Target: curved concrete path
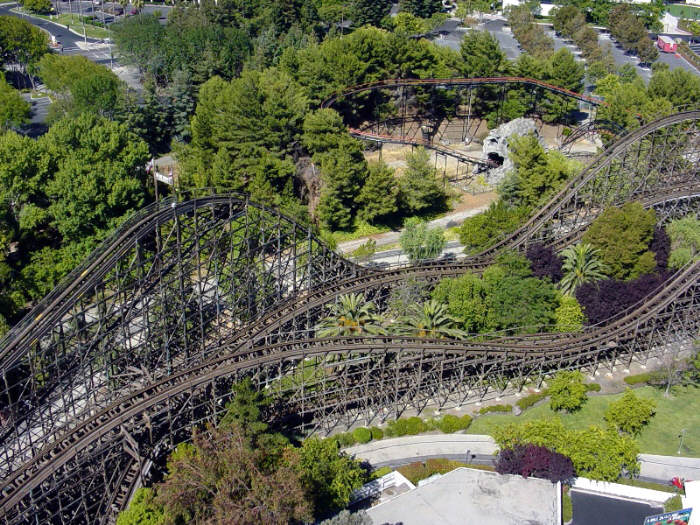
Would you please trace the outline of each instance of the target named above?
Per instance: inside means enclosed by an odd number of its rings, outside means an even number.
[[[472,460],[471,455],[482,456],[492,456],[499,450],[492,436],[468,434],[423,434],[415,436],[409,436],[372,441],[366,444],[357,445],[344,449],[346,453],[359,459],[364,460],[375,466],[400,462],[421,461],[426,458],[435,457],[448,457],[465,461]]]

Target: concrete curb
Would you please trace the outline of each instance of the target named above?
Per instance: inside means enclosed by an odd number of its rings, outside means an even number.
[[[373,464],[387,463],[399,461],[416,461],[420,458],[446,456],[460,457],[467,461],[467,455],[493,455],[499,450],[492,436],[468,434],[422,434],[422,435],[385,439],[370,442],[366,444],[349,447],[343,450],[350,455]]]

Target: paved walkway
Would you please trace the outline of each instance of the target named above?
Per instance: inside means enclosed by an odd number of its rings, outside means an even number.
[[[700,458],[696,458],[654,455],[648,454],[640,454],[639,459],[641,464],[640,475],[643,477],[669,481],[674,477],[679,477],[688,480],[700,480]]]
[[[399,230],[375,235],[338,244],[337,249],[340,253],[348,253],[353,251],[363,244],[369,239],[375,239],[377,247],[384,246],[398,242],[403,230]],[[460,225],[467,218],[478,214],[485,210],[489,207],[490,203],[485,205],[470,209],[451,213],[429,222],[429,227],[438,227],[445,229]]]
[[[352,446],[344,450],[350,455],[368,462],[373,465],[408,463],[432,457],[455,457],[465,461],[472,455],[493,455],[499,450],[492,436],[468,434],[424,434],[416,436],[409,436],[372,441],[366,444]]]

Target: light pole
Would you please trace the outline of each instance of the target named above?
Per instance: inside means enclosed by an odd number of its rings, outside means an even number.
[[[677,453],[677,455],[680,455],[681,453],[682,446],[685,433],[686,433],[687,429],[683,428],[685,429],[682,429],[678,437],[679,437],[679,447]]]

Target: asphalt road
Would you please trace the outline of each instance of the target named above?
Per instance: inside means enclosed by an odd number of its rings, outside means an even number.
[[[656,514],[663,513],[663,508],[649,503],[621,499],[614,497],[580,491],[573,489],[571,493],[573,508],[573,525],[640,525],[644,523],[644,518]]]
[[[13,16],[24,19],[36,26],[41,28],[53,36],[64,45],[64,51],[70,49],[78,49],[78,42],[83,42],[84,38],[68,31],[65,27],[40,18],[24,16],[10,11],[19,5],[15,3],[5,4],[0,5],[0,15]],[[100,41],[91,38],[87,38],[87,42],[95,43]]]

